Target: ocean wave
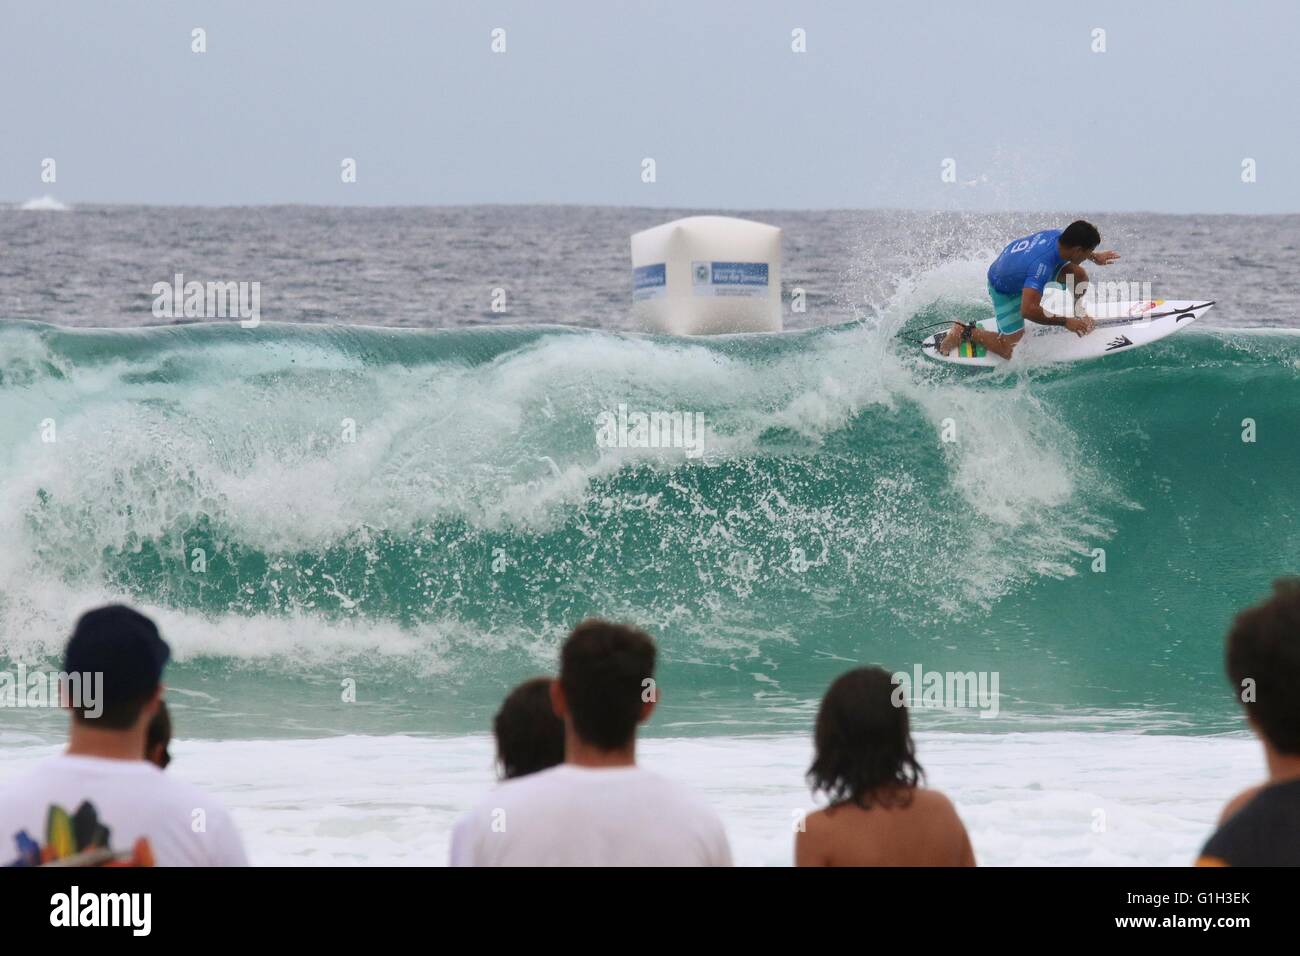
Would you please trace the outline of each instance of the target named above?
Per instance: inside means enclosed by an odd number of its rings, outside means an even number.
[[[190,655],[299,659],[313,629],[322,654],[352,655],[349,626],[381,654],[455,670],[507,632],[509,647],[543,646],[589,612],[629,618],[655,630],[706,686],[719,666],[791,677],[813,652],[875,659],[960,646],[976,659],[994,660],[1010,644],[1053,640],[1027,677],[1051,687],[1050,658],[1076,656],[1118,605],[1129,610],[1125,631],[1149,623],[1165,641],[1172,621],[1213,622],[1300,556],[1300,534],[1289,484],[1300,463],[1295,441],[1297,344],[1295,336],[1192,330],[1156,347],[1090,364],[975,375],[926,363],[895,332],[967,304],[938,305],[906,289],[886,317],[787,335],[681,340],[554,327],[441,331],[219,324],[108,331],[14,323],[0,329],[0,631],[10,652],[37,649],[37,634],[65,633],[72,612],[97,599],[129,599],[177,620],[217,622],[184,642]],[[619,410],[700,413],[708,429],[701,456],[679,448],[600,447],[597,422]],[[1208,649],[1195,652],[1193,672],[1217,667]],[[1258,422],[1259,441],[1241,442],[1244,418]],[[1098,547],[1108,551],[1108,573],[1094,574]],[[1093,669],[1123,676],[1091,650]],[[1139,673],[1098,695],[1123,694]]]

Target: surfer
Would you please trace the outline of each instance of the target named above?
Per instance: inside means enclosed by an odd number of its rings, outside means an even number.
[[[1005,359],[1010,359],[1016,343],[1023,337],[1025,320],[1047,325],[1059,325],[1082,337],[1093,330],[1095,322],[1079,310],[1077,301],[1086,290],[1088,275],[1081,263],[1088,261],[1104,266],[1118,259],[1119,253],[1111,251],[1095,252],[1100,240],[1099,230],[1089,222],[1077,220],[1062,230],[1045,230],[1017,239],[1004,248],[987,272],[988,290],[994,305],[998,329],[996,333],[971,324],[955,323],[937,350],[945,356],[963,340],[968,340]],[[1041,306],[1042,293],[1048,283],[1071,283],[1076,297],[1075,317],[1061,317],[1046,313]]]

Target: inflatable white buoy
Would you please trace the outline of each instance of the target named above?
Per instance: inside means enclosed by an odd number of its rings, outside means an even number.
[[[782,331],[779,227],[722,216],[700,216],[681,219],[634,234],[631,238],[633,274],[633,316],[646,330],[681,335]]]

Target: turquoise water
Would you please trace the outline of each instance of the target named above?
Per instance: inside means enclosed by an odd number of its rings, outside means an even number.
[[[1000,674],[1001,714],[991,721],[966,713],[921,714],[926,725],[964,729],[1133,728],[1202,733],[1237,725],[1220,664],[1223,631],[1235,610],[1265,593],[1272,578],[1300,567],[1295,476],[1300,473],[1300,335],[1196,327],[1154,347],[1089,364],[992,375],[936,367],[921,360],[894,332],[983,306],[932,302],[903,309],[894,322],[851,323],[774,336],[683,341],[560,327],[429,330],[226,324],[102,331],[17,322],[0,328],[0,648],[8,658],[51,660],[77,611],[103,599],[131,600],[157,614],[180,659],[169,678],[204,737],[479,730],[515,679],[549,669],[558,642],[574,621],[593,613],[636,621],[660,639],[668,717],[657,732],[700,734],[807,728],[817,698],[833,676],[857,662]],[[623,403],[633,410],[698,412],[707,424],[703,456],[692,460],[680,449],[600,448],[595,419]],[[339,706],[340,685],[355,679],[361,706]],[[58,726],[58,715],[21,715],[33,728]],[[1254,419],[1256,441],[1243,442],[1243,419]]]

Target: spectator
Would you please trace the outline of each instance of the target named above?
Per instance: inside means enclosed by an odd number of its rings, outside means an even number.
[[[168,748],[172,737],[172,728],[168,708],[164,699],[158,702],[158,710],[150,721],[146,732],[145,751],[145,759],[160,769],[166,769],[171,760]]]
[[[1300,577],[1276,581],[1271,598],[1236,615],[1226,640],[1226,671],[1246,715],[1248,725],[1262,743],[1269,779],[1237,795],[1223,809],[1217,830],[1206,843],[1197,862],[1200,866],[1300,866],[1300,691]]]
[[[907,708],[893,701],[895,686],[889,673],[878,667],[852,669],[835,680],[822,700],[815,727],[815,757],[808,774],[813,791],[827,794],[830,805],[809,815],[795,840],[795,866],[975,866],[969,836],[952,803],[943,794],[922,787],[923,771],[915,757]]]
[[[551,701],[552,678],[538,677],[523,682],[508,695],[494,718],[493,727],[497,750],[497,759],[503,779],[513,779],[553,767],[564,761],[565,741],[564,724],[555,713]]]
[[[458,825],[452,839],[452,865],[493,866],[727,866],[732,862],[723,826],[714,812],[683,788],[635,765],[636,728],[653,713],[657,695],[653,678],[657,651],[649,636],[634,628],[593,619],[578,624],[562,647],[559,678],[551,684],[552,705],[565,727],[565,764],[504,782]]]
[[[67,752],[43,762],[32,773],[11,783],[0,795],[0,847],[17,847],[19,862],[130,862],[139,865],[247,865],[239,835],[221,804],[197,788],[169,776],[143,758],[148,725],[160,706],[162,673],[171,653],[151,620],[128,607],[118,605],[94,609],[81,617],[65,649],[64,673],[92,675],[102,680],[95,705],[76,699],[64,701],[71,713]],[[7,862],[7,848],[0,855]]]

